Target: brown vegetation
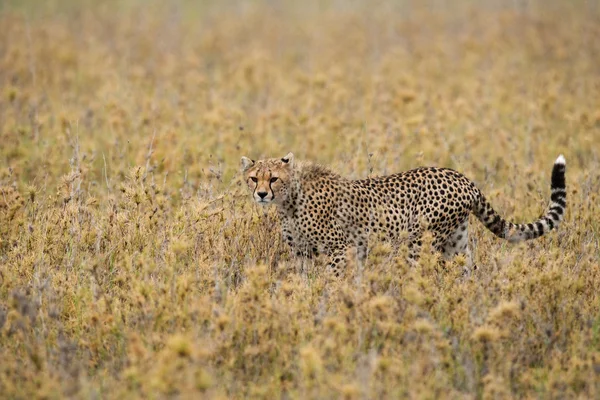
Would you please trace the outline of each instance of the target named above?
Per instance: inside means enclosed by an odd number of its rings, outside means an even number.
[[[600,209],[599,203],[600,83],[600,12],[594,2],[573,1],[393,2],[249,2],[236,6],[229,2],[128,2],[11,2],[0,7],[0,393],[3,398],[105,398],[203,396],[210,398],[498,398],[517,397],[598,398],[600,394]],[[386,244],[374,244],[364,269],[352,262],[344,279],[331,279],[323,273],[321,260],[310,262],[289,257],[277,234],[275,213],[255,206],[238,179],[239,156],[277,156],[290,151],[354,177],[392,173],[421,165],[454,167],[476,181],[498,211],[516,222],[535,219],[547,204],[551,165],[560,152],[567,158],[568,208],[562,227],[541,239],[514,246],[499,240],[473,220],[477,272],[463,279],[459,264],[440,269],[435,254],[425,253],[417,268],[410,266]]]

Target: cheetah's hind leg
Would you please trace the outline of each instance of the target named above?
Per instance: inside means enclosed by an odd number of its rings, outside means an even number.
[[[442,248],[442,252],[444,260],[448,261],[458,254],[464,254],[466,258],[466,264],[464,268],[464,275],[470,275],[471,271],[477,269],[473,259],[472,253],[468,241],[468,216],[450,236],[446,240]]]

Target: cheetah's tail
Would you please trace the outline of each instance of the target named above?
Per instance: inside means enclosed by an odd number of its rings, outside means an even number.
[[[565,173],[566,168],[564,155],[560,155],[556,160],[553,167],[551,181],[551,199],[547,210],[538,220],[532,223],[520,224],[515,224],[507,221],[499,216],[482,194],[479,200],[475,205],[473,211],[480,221],[492,232],[497,236],[508,240],[511,242],[516,242],[536,238],[541,236],[558,226],[564,215],[566,204],[566,196]]]

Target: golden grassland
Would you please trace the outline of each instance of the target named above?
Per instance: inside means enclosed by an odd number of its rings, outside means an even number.
[[[9,2],[0,7],[0,397],[5,398],[245,398],[600,398],[600,68],[600,11],[594,2],[415,2],[259,2],[235,3],[128,2]],[[345,276],[337,280],[323,273],[323,260],[305,261],[291,257],[279,239],[274,211],[253,205],[239,177],[239,157],[280,157],[292,150],[298,158],[322,162],[350,177],[389,174],[422,165],[452,166],[475,181],[502,215],[516,221],[533,221],[547,205],[552,162],[562,152],[567,160],[568,204],[566,218],[558,230],[537,240],[513,246],[496,238],[473,219],[471,226],[478,270],[468,277],[461,276],[463,258],[441,268],[437,256],[426,249],[418,266],[408,266],[401,253],[382,243],[374,243],[364,268],[351,261]]]

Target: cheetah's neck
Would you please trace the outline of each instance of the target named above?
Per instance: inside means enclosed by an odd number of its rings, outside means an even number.
[[[281,216],[289,217],[293,218],[296,214],[298,203],[305,193],[305,188],[316,183],[318,181],[322,181],[337,182],[344,179],[344,178],[325,167],[318,164],[305,162],[296,164],[290,184],[290,191],[286,200],[278,205],[278,210]]]

